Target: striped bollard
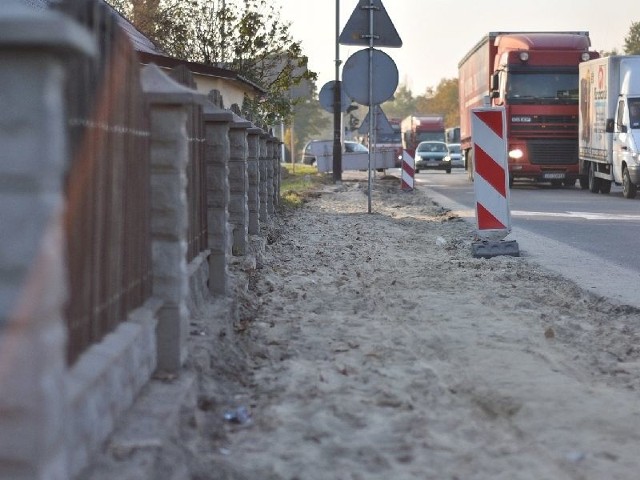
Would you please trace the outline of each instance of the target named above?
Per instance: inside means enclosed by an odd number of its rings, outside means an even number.
[[[402,158],[401,187],[402,191],[413,191],[414,189],[415,166],[415,162],[413,158],[403,149]]]
[[[478,108],[471,111],[471,125],[474,165],[474,187],[476,202],[476,218],[479,241],[472,242],[472,251],[474,257],[488,258],[499,255],[519,256],[519,249],[516,240],[505,241],[504,239],[511,231],[511,224],[509,204],[509,179],[507,155],[505,112],[504,108]]]

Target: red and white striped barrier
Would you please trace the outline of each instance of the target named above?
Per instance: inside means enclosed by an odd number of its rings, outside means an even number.
[[[511,224],[509,204],[509,188],[505,112],[504,108],[478,108],[471,111],[471,123],[474,163],[474,186],[476,202],[476,216],[478,235],[482,238],[496,240],[503,239],[511,232]]]
[[[415,166],[415,160],[403,149],[402,158],[401,187],[402,191],[410,191],[414,190]]]

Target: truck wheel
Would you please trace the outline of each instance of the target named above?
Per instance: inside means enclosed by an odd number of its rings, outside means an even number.
[[[451,173],[451,168],[447,168],[449,169],[446,169],[446,173],[449,174]]]
[[[600,192],[603,194],[609,194],[611,190],[611,181],[600,179],[601,180],[600,185]]]
[[[633,184],[631,181],[628,169],[626,166],[623,169],[623,180],[622,184],[623,188],[623,195],[625,198],[632,199],[636,197],[637,191],[637,185]]]
[[[595,176],[595,166],[590,162],[588,172],[588,187],[590,192],[595,193],[599,193],[601,184],[601,179]]]

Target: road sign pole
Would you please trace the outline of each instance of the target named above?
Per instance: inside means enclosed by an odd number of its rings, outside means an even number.
[[[372,170],[371,166],[372,160],[372,147],[371,143],[373,128],[374,123],[375,125],[375,112],[375,106],[373,106],[373,57],[374,35],[374,10],[373,1],[369,0],[369,45],[368,82],[369,115],[370,119],[368,136],[369,140],[368,167],[368,213],[372,213]]]
[[[335,81],[333,109],[334,132],[333,139],[333,179],[334,183],[341,182],[342,178],[342,117],[341,113],[342,109],[341,101],[342,97],[341,85],[339,73],[340,60],[339,51],[339,36],[340,32],[339,19],[339,0],[336,0],[336,29],[335,52]]]

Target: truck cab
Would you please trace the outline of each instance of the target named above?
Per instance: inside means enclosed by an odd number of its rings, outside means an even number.
[[[633,198],[637,195],[637,187],[640,183],[640,160],[639,156],[640,136],[640,97],[627,97],[622,93],[618,99],[615,118],[607,121],[607,133],[613,133],[612,144],[612,156],[614,173],[613,177],[622,180],[624,197]]]

